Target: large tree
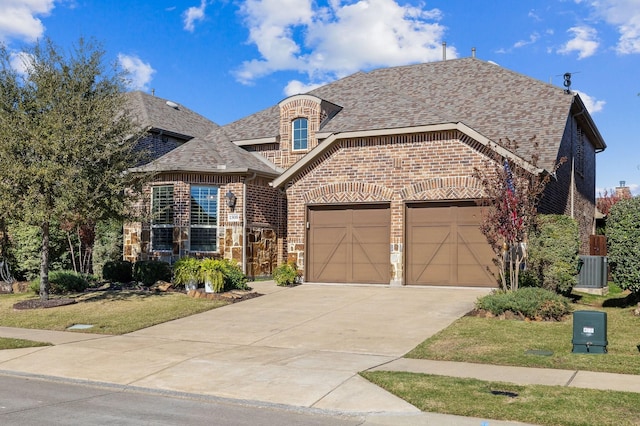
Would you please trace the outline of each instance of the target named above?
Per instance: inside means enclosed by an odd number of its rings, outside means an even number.
[[[106,54],[98,42],[81,39],[66,53],[49,39],[45,39],[26,51],[16,54],[11,52],[4,46],[0,46],[0,211],[5,217],[22,221],[39,227],[41,240],[40,295],[43,300],[49,296],[49,241],[51,224],[63,224],[66,230],[85,229],[100,220],[121,215],[125,210],[127,198],[124,187],[137,187],[125,171],[138,161],[134,147],[138,138],[136,128],[126,108],[125,97],[125,75],[116,65],[107,67],[104,62]],[[16,67],[17,58],[20,66]]]

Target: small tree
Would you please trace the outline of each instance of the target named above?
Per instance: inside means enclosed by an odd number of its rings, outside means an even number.
[[[530,273],[534,275],[539,285],[547,290],[566,295],[570,294],[577,281],[577,273],[578,255],[580,246],[578,224],[576,220],[564,215],[538,215],[535,225],[535,230],[530,234],[528,242],[528,259],[527,266]]]
[[[605,216],[609,214],[611,207],[621,200],[631,198],[630,193],[624,192],[619,193],[614,190],[605,190],[604,193],[600,193],[596,201],[596,206],[601,213],[605,215]]]
[[[514,291],[518,289],[520,269],[527,256],[527,235],[536,218],[538,205],[550,177],[566,159],[562,158],[550,172],[542,172],[537,169],[537,155],[528,164],[533,167],[527,167],[525,162],[511,157],[496,156],[487,160],[483,169],[475,168],[474,175],[480,182],[484,190],[485,197],[479,203],[485,206],[480,227],[495,255],[494,262],[499,270],[501,289]],[[512,152],[517,152],[517,142],[508,139],[500,143]],[[538,152],[535,136],[529,142],[533,147],[533,152]]]
[[[614,282],[619,285],[622,289],[629,290],[635,293],[640,293],[640,196],[628,199],[622,200],[611,207],[607,220],[608,261],[611,267],[611,274]]]

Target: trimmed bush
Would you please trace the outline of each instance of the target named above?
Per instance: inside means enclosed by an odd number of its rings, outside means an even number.
[[[82,292],[89,287],[89,281],[83,276],[73,271],[66,271],[53,271],[49,273],[50,293],[53,294],[59,294],[78,293]],[[39,277],[31,281],[30,287],[35,293],[39,293],[40,287],[40,279]]]
[[[608,247],[608,260],[613,281],[623,289],[636,293],[640,293],[640,197],[636,197],[629,199],[621,200],[612,206],[607,219],[606,228]]]
[[[541,287],[560,294],[568,295],[577,283],[577,268],[579,259],[578,255],[580,246],[578,224],[575,220],[563,215],[538,215],[536,222],[536,228],[534,232],[530,233],[528,247],[528,269],[532,275],[524,275],[529,281],[528,285],[537,282]]]
[[[133,277],[133,265],[130,261],[119,260],[117,261],[107,261],[104,265],[102,269],[102,275],[103,279],[110,281],[122,283],[127,283],[132,281]]]
[[[150,260],[146,261],[139,261],[134,264],[133,271],[133,279],[138,282],[141,282],[144,286],[149,286],[160,280],[169,282],[171,281],[172,271],[171,266],[166,262],[154,260]]]
[[[297,266],[295,262],[289,262],[279,266],[273,271],[273,278],[279,286],[289,286],[295,284],[299,279],[299,272]]]
[[[508,311],[518,314],[530,319],[555,320],[559,320],[571,312],[569,299],[548,290],[540,288],[527,287],[511,292],[499,291],[481,298],[476,303],[476,307],[490,312],[495,315],[501,315]]]
[[[224,287],[225,291],[236,289],[241,290],[248,290],[252,289],[248,286],[248,280],[246,276],[242,271],[240,267],[233,261],[226,259],[221,260],[224,277]]]

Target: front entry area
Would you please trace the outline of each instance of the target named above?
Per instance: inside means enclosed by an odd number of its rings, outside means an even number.
[[[497,287],[497,281],[488,269],[494,270],[492,259],[494,254],[479,228],[481,217],[481,207],[472,202],[461,202],[456,204],[446,203],[425,203],[407,204],[406,212],[406,284],[413,285],[474,286],[483,287]]]
[[[309,206],[308,211],[307,266],[307,281],[330,283],[359,283],[390,284],[390,208],[388,204],[368,204],[366,205],[319,206]]]

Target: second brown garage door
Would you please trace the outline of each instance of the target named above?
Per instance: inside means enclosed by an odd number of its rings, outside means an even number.
[[[406,254],[406,276],[407,284],[426,285],[449,285],[495,287],[497,283],[496,279],[486,268],[493,270],[493,252],[479,229],[482,208],[474,204],[460,203],[454,205],[448,204],[422,204],[408,205],[406,212]]]
[[[372,283],[389,284],[390,280],[390,214],[389,205],[351,205],[347,206],[326,206],[310,207],[308,213],[309,224],[307,250],[307,280],[313,282],[362,283]]]

